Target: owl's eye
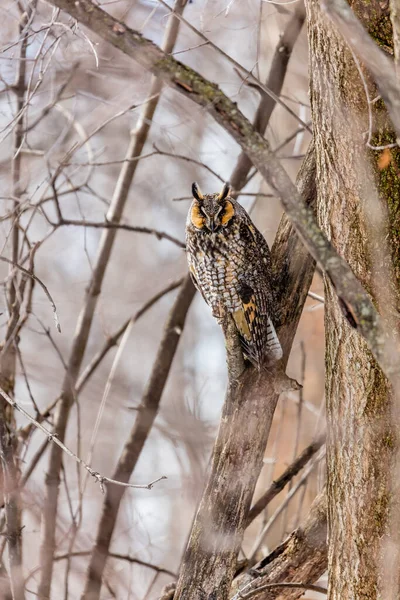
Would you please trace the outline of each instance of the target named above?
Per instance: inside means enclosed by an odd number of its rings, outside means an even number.
[[[198,229],[202,229],[204,227],[205,223],[206,216],[201,206],[197,201],[193,205],[191,212],[191,221],[194,226]]]
[[[222,211],[220,215],[221,225],[225,226],[230,222],[232,218],[235,214],[235,210],[233,205],[230,201],[226,201],[223,207],[222,206]]]

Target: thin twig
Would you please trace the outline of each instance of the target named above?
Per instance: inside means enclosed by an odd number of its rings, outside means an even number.
[[[323,297],[313,292],[309,291],[308,294],[308,296],[324,304],[325,301]]]
[[[284,588],[301,589],[318,592],[324,594],[328,593],[328,589],[321,586],[310,584],[297,583],[293,582],[287,583],[276,583],[266,584],[254,589],[250,592],[246,594],[240,594],[236,597],[239,599],[245,600],[252,597],[257,595],[263,591],[276,588]]]
[[[48,289],[44,283],[32,272],[26,269],[17,263],[5,257],[0,256],[0,260],[9,264],[21,271],[40,285],[48,298],[53,310],[54,314],[54,318],[56,325],[57,330],[61,333],[61,328],[60,323],[58,318],[56,306]]]
[[[120,560],[139,565],[152,570],[158,573],[167,575],[176,579],[176,573],[170,570],[135,557],[125,554],[110,552],[108,556],[116,560]],[[54,560],[56,562],[66,560],[69,558],[78,558],[92,555],[91,554],[92,550],[85,550],[81,551],[76,551],[59,555],[55,555]],[[30,572],[25,580],[25,586],[31,578],[41,569],[37,567]]]
[[[82,220],[63,219],[56,223],[51,224],[56,227],[61,226],[70,226],[85,227],[101,229],[117,229],[140,233],[143,233],[153,235],[159,240],[164,239],[169,241],[181,248],[185,249],[185,244],[173,236],[165,232],[150,228],[138,226],[134,226],[122,223],[115,223],[111,221],[97,222]]]
[[[44,433],[48,437],[48,441],[54,443],[79,464],[85,468],[96,481],[100,484],[100,488],[103,493],[105,492],[104,483],[110,483],[127,488],[144,489],[151,490],[155,483],[167,478],[165,476],[161,476],[147,484],[132,484],[116,480],[102,475],[96,471],[67,447],[54,433],[47,429],[26,411],[22,407],[18,402],[14,400],[0,387],[0,394],[7,403],[22,414],[29,422]]]
[[[325,449],[323,446],[317,455],[311,463],[305,470],[301,478],[287,495],[283,502],[279,505],[275,511],[271,516],[263,528],[252,548],[249,559],[249,564],[254,565],[256,561],[256,556],[264,538],[282,512],[283,512],[290,501],[302,486],[318,463],[325,455]]]
[[[271,97],[274,102],[279,104],[296,120],[307,130],[312,133],[310,127],[273,91],[265,85],[249,71],[210,40],[202,33],[181,15],[177,14],[175,10],[168,5],[164,0],[158,0],[159,3],[163,5],[166,9],[177,16],[184,24],[204,41],[231,63],[235,67],[245,74],[246,78],[254,84],[267,95]]]

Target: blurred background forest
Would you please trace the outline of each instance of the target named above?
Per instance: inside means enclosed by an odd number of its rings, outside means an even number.
[[[104,223],[131,138],[149,94],[151,74],[44,2],[6,0],[1,4],[0,105],[0,234],[1,256],[12,260],[15,223],[19,226],[18,264],[30,270],[46,285],[57,307],[61,335],[55,327],[51,305],[40,285],[28,278],[21,301],[19,336],[7,343],[17,346],[14,396],[27,412],[36,417],[59,399],[78,319],[95,265],[102,229],[85,223]],[[227,384],[223,335],[202,298],[197,293],[188,314],[159,410],[130,482],[143,485],[161,476],[168,477],[149,489],[126,489],[111,544],[111,552],[123,556],[108,559],[101,598],[158,598],[162,587],[173,579],[172,574],[155,570],[151,564],[176,574],[206,475]],[[183,243],[192,180],[198,181],[204,192],[216,192],[231,175],[241,150],[204,110],[167,88],[160,96],[120,223],[164,232]],[[171,306],[178,292],[176,288],[160,297],[118,340],[83,384],[79,379],[67,426],[66,445],[103,475],[111,476],[135,420]],[[118,229],[98,300],[80,374],[113,335],[152,298],[188,273],[184,249],[172,241],[150,233]],[[283,394],[278,402],[256,498],[325,427],[323,302],[311,296],[307,301],[286,371],[304,385],[302,391]],[[193,0],[184,9],[184,18],[258,78],[265,82],[279,38],[300,2]],[[104,498],[99,485],[64,453],[56,534],[56,556],[71,556],[55,563],[52,598],[77,598],[81,594]],[[23,571],[26,598],[35,598],[40,575],[39,545],[50,443],[42,432],[28,428],[26,418],[16,414],[21,477],[27,477],[22,494]],[[264,556],[301,522],[325,480],[323,448],[307,466],[249,527],[244,537],[243,556],[249,556],[257,543]],[[173,55],[214,81],[252,119],[260,100],[260,91],[243,78],[228,61],[181,22]],[[311,138],[282,106],[275,106],[266,135],[293,181]],[[170,14],[161,4],[144,0],[117,0],[99,2],[106,10],[161,46]],[[281,97],[303,121],[310,122],[306,31],[302,28],[288,66]],[[238,197],[271,246],[282,212],[280,203],[255,172]],[[10,281],[22,283],[24,272],[0,261],[2,288],[0,303],[1,340],[8,330]],[[320,296],[324,290],[321,278],[316,273],[311,291]],[[43,424],[51,429],[53,408]],[[267,534],[259,537],[266,522]],[[136,558],[151,566],[135,563]]]

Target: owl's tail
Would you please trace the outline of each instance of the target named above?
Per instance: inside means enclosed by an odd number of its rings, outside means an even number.
[[[267,331],[267,335],[266,352],[265,352],[267,359],[271,359],[276,361],[281,359],[283,355],[283,351],[276,332],[273,324],[270,318],[268,317]]]

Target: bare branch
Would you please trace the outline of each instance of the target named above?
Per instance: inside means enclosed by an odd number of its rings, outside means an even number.
[[[122,560],[134,564],[140,565],[155,571],[158,573],[169,575],[175,578],[176,574],[168,569],[163,568],[146,561],[124,554],[109,552],[108,557],[117,560]],[[70,554],[59,555],[55,557],[55,561],[63,560],[69,557],[74,557],[87,556],[92,554],[92,550],[88,550],[86,551],[80,551],[74,552]]]
[[[246,79],[258,88],[271,99],[273,106],[277,103],[281,105],[299,124],[311,133],[311,129],[291,108],[287,106],[277,93],[266,85],[265,85],[250,72],[210,40],[202,33],[192,25],[181,15],[176,16],[190,29],[200,37],[203,41],[209,45],[234,66],[234,67],[245,75]],[[170,12],[175,13],[175,10],[170,7],[164,0],[156,0],[161,4]],[[301,4],[304,20],[305,13],[303,4]],[[274,64],[274,73],[277,74],[277,69]],[[284,52],[285,48],[282,44],[282,52]],[[267,120],[269,119],[269,115],[267,115]],[[295,17],[298,21],[298,16]]]
[[[0,385],[5,386],[10,395],[14,393],[16,370],[17,347],[18,343],[17,328],[20,317],[20,306],[24,292],[26,282],[24,277],[19,283],[13,267],[18,263],[20,245],[19,220],[18,207],[22,193],[21,185],[22,163],[21,149],[24,137],[23,130],[23,108],[26,96],[26,61],[29,31],[28,27],[37,7],[35,0],[25,9],[19,8],[18,29],[20,46],[15,84],[13,90],[16,96],[15,115],[12,120],[14,124],[11,169],[11,174],[14,217],[11,232],[11,259],[0,258],[11,265],[8,284],[7,295],[9,318],[4,342],[0,348]],[[21,533],[22,529],[21,502],[19,483],[20,474],[18,463],[18,453],[14,437],[15,431],[14,415],[8,410],[5,402],[0,400],[0,448],[1,462],[4,484],[4,499],[7,543],[10,563],[10,581],[13,600],[25,600],[22,571],[22,546]]]
[[[143,233],[153,235],[159,240],[165,239],[173,243],[179,247],[185,249],[185,244],[173,236],[165,232],[145,227],[128,225],[123,223],[116,223],[107,221],[103,222],[96,222],[84,220],[75,220],[62,218],[58,223],[52,223],[55,227],[62,226],[70,226],[85,227],[101,229],[118,229],[132,232]]]
[[[295,44],[297,40],[305,20],[305,10],[304,3],[300,0],[279,41],[275,49],[266,85],[276,96],[280,95],[285,78],[289,61]],[[261,100],[257,109],[253,122],[254,129],[264,135],[268,125],[274,108],[276,103],[272,96],[262,91]],[[246,152],[242,152],[237,161],[234,174],[230,179],[230,183],[234,189],[241,189],[244,185],[252,164]],[[282,148],[291,139],[289,138],[283,142]],[[297,128],[295,135],[305,128]],[[279,151],[282,145],[273,151]]]
[[[323,297],[313,292],[309,291],[308,294],[308,296],[324,304],[325,301]]]
[[[287,507],[290,501],[301,487],[303,486],[320,460],[325,457],[326,451],[324,446],[306,468],[301,477],[294,487],[290,490],[282,502],[277,508],[265,524],[264,524],[260,533],[254,544],[249,557],[249,563],[251,567],[256,561],[257,554],[266,535],[278,518]]]
[[[328,589],[321,586],[309,584],[299,583],[293,582],[295,583],[279,583],[265,584],[255,589],[248,593],[244,594],[239,594],[237,599],[242,599],[244,600],[259,595],[263,591],[267,591],[280,588],[295,589],[314,591],[320,593],[327,594]]]
[[[145,567],[154,571],[157,573],[168,575],[172,577],[176,577],[176,574],[168,569],[163,568],[146,561],[133,557],[129,555],[110,552],[108,556],[116,560],[121,560],[133,564]],[[82,551],[76,551],[54,556],[54,561],[57,562],[81,557],[90,556],[93,550]],[[31,571],[25,581],[25,585],[40,569],[40,566]]]

